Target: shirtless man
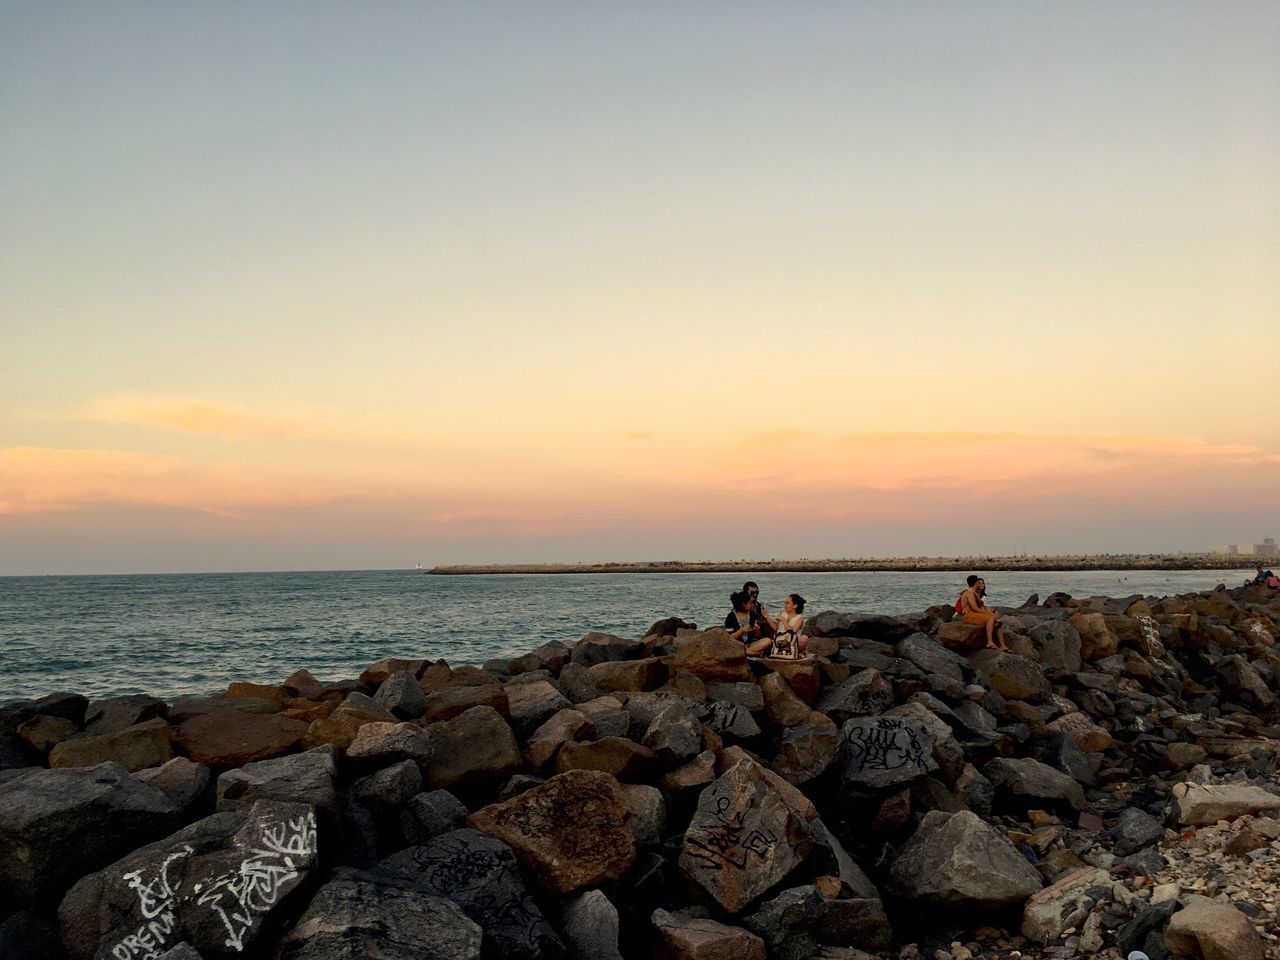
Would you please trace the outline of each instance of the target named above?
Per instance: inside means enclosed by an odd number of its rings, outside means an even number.
[[[978,578],[960,595],[960,604],[964,623],[986,628],[986,647],[1005,651],[1009,650],[1004,641],[1004,628],[1001,616],[996,612],[986,608],[984,599],[986,587],[984,579]]]

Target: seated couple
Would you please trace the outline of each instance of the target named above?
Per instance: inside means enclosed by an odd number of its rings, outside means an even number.
[[[725,617],[725,627],[733,638],[745,644],[747,656],[770,656],[776,640],[788,641],[798,646],[798,657],[807,656],[808,638],[803,632],[805,599],[798,594],[789,594],[784,602],[784,609],[775,619],[759,601],[759,587],[753,582],[748,581],[742,590],[729,595],[733,610]]]
[[[1256,568],[1256,575],[1252,580],[1246,581],[1246,586],[1253,585],[1264,585],[1273,589],[1280,588],[1280,579],[1270,569],[1266,569],[1263,564],[1258,564]]]
[[[986,640],[985,647],[1007,651],[1004,636],[1004,626],[1002,618],[999,613],[987,608],[984,600],[986,592],[985,580],[975,575],[970,575],[967,579],[968,588],[961,593],[955,605],[956,612],[962,614],[963,622],[985,629]]]

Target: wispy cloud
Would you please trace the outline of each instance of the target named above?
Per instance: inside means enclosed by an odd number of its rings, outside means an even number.
[[[288,441],[314,441],[363,445],[405,445],[420,441],[421,437],[403,427],[388,427],[385,417],[373,422],[365,422],[340,414],[301,407],[292,409],[266,409],[219,401],[190,398],[127,395],[100,397],[90,402],[79,412],[78,419],[102,423],[127,424],[232,439],[266,439]]]

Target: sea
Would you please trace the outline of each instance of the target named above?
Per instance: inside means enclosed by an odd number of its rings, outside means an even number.
[[[411,570],[95,576],[0,577],[0,703],[67,690],[95,698],[144,692],[167,700],[218,693],[234,681],[277,684],[301,667],[323,680],[355,677],[370,663],[388,657],[443,659],[450,663],[479,665],[492,658],[517,656],[551,640],[573,642],[592,630],[636,638],[656,619],[675,615],[704,627],[721,624],[729,608],[728,595],[743,584],[742,574],[599,574],[434,576]],[[798,593],[807,599],[806,615],[828,610],[899,614],[954,600],[965,583],[958,573],[773,573],[755,576],[767,606],[776,611],[787,593]],[[1124,571],[1000,572],[987,576],[989,602],[1016,607],[1030,595],[1064,591],[1074,596],[1172,595],[1244,582],[1246,570]]]

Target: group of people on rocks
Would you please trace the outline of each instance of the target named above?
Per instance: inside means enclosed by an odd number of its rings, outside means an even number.
[[[782,611],[774,618],[760,600],[760,587],[754,580],[749,580],[730,595],[731,610],[724,619],[724,626],[732,638],[745,646],[748,657],[776,657],[799,658],[809,654],[809,637],[804,634],[804,598],[799,594],[788,594],[782,604]],[[987,581],[976,575],[969,575],[965,589],[956,600],[955,609],[964,622],[979,628],[986,637],[986,645],[993,650],[1005,650],[1005,619],[986,605]]]
[[[763,656],[797,658],[807,656],[809,637],[803,633],[805,599],[797,593],[788,594],[783,603],[783,609],[774,618],[759,598],[759,586],[753,581],[747,581],[740,590],[729,595],[732,607],[723,624],[731,637],[744,645],[748,656]],[[965,624],[971,624],[985,634],[985,647],[1007,651],[1004,635],[1004,624],[1001,615],[985,605],[986,581],[977,575],[967,577],[967,587],[955,602],[955,610]]]
[[[783,603],[783,610],[774,618],[759,599],[759,586],[753,581],[747,581],[741,590],[730,594],[732,609],[726,616],[724,625],[732,637],[745,645],[748,656],[785,656],[793,659],[807,655],[808,637],[803,632],[805,599],[797,593],[788,594]]]
[[[1270,569],[1266,569],[1263,563],[1259,563],[1256,568],[1256,575],[1252,580],[1246,581],[1246,585],[1264,585],[1273,589],[1280,588],[1280,579]]]

